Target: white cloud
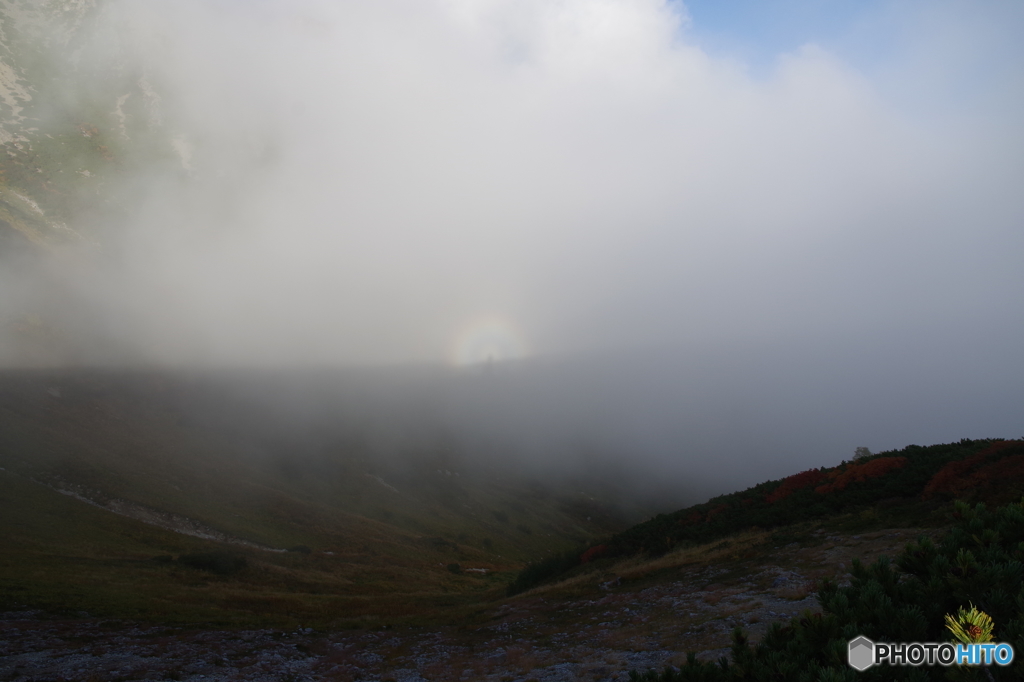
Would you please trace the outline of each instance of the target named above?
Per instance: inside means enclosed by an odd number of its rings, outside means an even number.
[[[858,71],[821,45],[781,57],[770,77],[753,79],[735,62],[712,58],[689,42],[680,8],[654,0],[325,3],[313,1],[282,3],[120,3],[112,14],[135,38],[131,46],[163,91],[166,122],[192,150],[193,179],[184,187],[155,186],[149,208],[125,239],[128,264],[99,290],[109,306],[113,287],[144,353],[165,361],[381,362],[444,359],[462,325],[485,313],[511,319],[535,352],[627,345],[704,343],[756,333],[778,340],[814,332],[841,336],[850,328],[928,325],[972,306],[949,295],[960,286],[982,296],[1010,297],[969,273],[954,287],[941,275],[983,243],[1001,269],[1018,238],[1007,232],[1022,217],[1022,203],[1010,180],[1020,168],[1020,125],[1004,115],[998,96],[984,109],[954,106],[933,88],[923,96],[951,115],[920,122],[915,108],[892,96],[894,73],[910,88],[949,64],[922,64],[923,47],[882,76]],[[939,40],[957,27],[963,9],[946,19],[906,19]],[[1019,49],[1003,56],[1019,65]]]

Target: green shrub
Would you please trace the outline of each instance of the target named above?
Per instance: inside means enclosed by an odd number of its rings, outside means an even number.
[[[222,575],[229,575],[237,572],[247,567],[247,560],[242,556],[226,551],[213,551],[211,552],[190,554],[178,556],[177,562],[195,569],[203,570]]]
[[[952,679],[1004,680],[1019,679],[1019,667],[978,669],[933,667],[874,667],[858,674],[846,664],[847,642],[861,634],[878,642],[951,641],[944,617],[972,604],[989,614],[995,622],[995,640],[1010,643],[1019,653],[1024,647],[1024,501],[994,510],[957,502],[954,511],[954,525],[938,545],[926,539],[908,544],[894,563],[884,556],[869,567],[854,561],[851,584],[845,588],[826,581],[817,594],[824,614],[807,614],[786,624],[774,623],[760,643],[752,647],[739,627],[733,634],[732,661],[722,659],[716,664],[697,661],[692,653],[683,668],[629,673],[634,682],[769,680],[792,680],[799,682],[871,680],[899,680],[918,681]]]
[[[555,555],[539,562],[529,564],[518,574],[516,578],[508,587],[507,591],[508,597],[518,594],[541,584],[552,578],[559,576],[580,565],[580,556],[586,549],[585,547]]]

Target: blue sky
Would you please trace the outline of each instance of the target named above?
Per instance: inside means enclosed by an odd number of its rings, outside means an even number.
[[[796,54],[808,43],[822,49],[868,79],[882,96],[924,121],[952,109],[985,115],[1019,109],[1024,98],[1024,77],[1021,70],[1020,26],[1024,25],[1024,2],[999,0],[753,0],[669,0],[683,5],[690,20],[684,39],[699,46],[711,56],[741,63],[754,79],[770,79],[781,56]]]
[[[772,63],[779,54],[795,52],[802,46],[809,43],[840,50],[848,48],[858,33],[891,3],[881,0],[689,0],[684,3],[691,20],[690,35],[711,54],[738,57],[756,70]],[[875,32],[877,40],[885,38]]]

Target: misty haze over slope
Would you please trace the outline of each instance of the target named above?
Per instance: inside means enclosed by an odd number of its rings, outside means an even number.
[[[650,0],[337,3],[333,2],[95,2],[3,3],[2,139],[8,154],[1,189],[0,360],[7,366],[331,367],[406,365],[380,375],[384,402],[410,401],[481,452],[512,452],[536,462],[570,461],[582,452],[721,491],[848,457],[859,444],[877,450],[970,437],[1019,437],[1024,393],[1022,282],[1024,66],[1018,41],[1024,10],[1008,3],[870,3],[844,26],[757,61],[702,28],[700,5]],[[387,383],[402,370],[434,379]]]

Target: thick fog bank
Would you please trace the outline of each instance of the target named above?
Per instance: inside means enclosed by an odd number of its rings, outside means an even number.
[[[1010,2],[867,2],[827,36],[812,33],[756,64],[713,45],[685,3],[657,0],[288,2],[110,1],[0,5],[0,145],[0,367],[155,367],[196,377],[182,407],[269,433],[278,428],[299,453],[344,432],[378,455],[444,447],[480,463],[564,476],[593,472],[638,495],[701,497],[848,458],[859,445],[876,450],[977,437],[1022,435],[1024,304],[1024,197],[1018,180],[1024,175],[1024,10]]]
[[[910,345],[851,342],[838,347],[805,346],[765,347],[739,344],[683,354],[667,351],[597,356],[563,362],[541,360],[518,367],[496,367],[459,378],[445,398],[448,417],[476,443],[514,444],[536,462],[580,463],[582,453],[594,453],[660,485],[703,495],[731,491],[814,467],[836,465],[861,445],[875,451],[959,440],[963,438],[1020,437],[1024,432],[1020,408],[1024,403],[1024,376],[1009,344],[983,344],[992,356]]]
[[[655,346],[687,352],[709,346],[885,336],[927,347],[935,330],[966,350],[991,328],[1020,336],[1024,202],[1018,187],[1024,156],[1021,28],[1024,12],[1007,2],[880,2],[861,9],[841,39],[807,41],[756,66],[704,47],[702,26],[683,3],[654,0],[494,2],[135,2],[109,1],[0,8],[9,24],[0,55],[12,74],[10,108],[0,111],[9,167],[2,196],[4,245],[13,225],[45,252],[46,286],[5,265],[0,273],[0,364],[111,363],[322,365],[473,361]]]
[[[162,405],[180,415],[180,424],[229,438],[252,456],[304,464],[334,457],[352,458],[394,471],[428,464],[474,476],[498,475],[537,480],[561,488],[575,480],[614,499],[643,503],[644,508],[673,508],[814,467],[836,465],[862,446],[878,451],[971,438],[1021,437],[1024,388],[1020,368],[1006,363],[1014,350],[996,342],[984,344],[991,355],[956,354],[954,349],[850,341],[843,345],[768,346],[739,344],[693,352],[656,351],[539,358],[458,368],[428,365],[353,369],[257,369],[170,371],[55,371],[31,373],[41,385],[61,390],[65,400],[88,394]]]

